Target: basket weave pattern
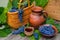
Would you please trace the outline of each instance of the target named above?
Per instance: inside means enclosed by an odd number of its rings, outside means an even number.
[[[8,12],[7,17],[8,15],[8,21],[7,21],[10,26],[15,29],[19,28],[20,26],[25,25],[29,22],[29,16],[31,13],[31,8],[34,6],[32,5],[26,8],[24,8],[23,18],[23,22],[22,23],[19,21],[18,12]]]
[[[45,8],[45,9],[50,17],[51,17],[57,20],[60,20],[60,0],[49,0],[49,1],[46,7]]]

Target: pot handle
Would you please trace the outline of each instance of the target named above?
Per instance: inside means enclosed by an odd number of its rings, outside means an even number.
[[[43,10],[42,13],[43,11],[43,15],[46,19],[48,16],[47,12]]]

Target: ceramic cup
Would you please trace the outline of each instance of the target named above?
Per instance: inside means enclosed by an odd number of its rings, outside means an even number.
[[[26,36],[31,36],[33,34],[34,30],[34,28],[32,27],[27,27],[24,29],[24,34],[25,32]]]

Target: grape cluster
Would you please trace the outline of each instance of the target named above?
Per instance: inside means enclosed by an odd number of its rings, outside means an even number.
[[[39,30],[42,34],[49,35],[53,35],[54,33],[54,28],[53,30],[52,25],[46,26],[45,24],[43,27],[42,25],[39,29]]]
[[[18,10],[14,7],[11,7],[13,8],[9,11],[12,12],[16,12]]]
[[[25,26],[20,27],[18,30],[13,31],[12,34],[19,34],[24,32],[24,30]]]
[[[24,9],[20,9],[18,14],[20,21],[21,22],[22,22],[23,10]]]

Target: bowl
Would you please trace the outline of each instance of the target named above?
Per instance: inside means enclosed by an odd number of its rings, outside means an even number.
[[[33,34],[34,30],[34,28],[32,27],[27,27],[24,29],[24,34],[25,32],[26,36],[31,36]]]
[[[57,35],[58,32],[57,28],[53,25],[51,25],[54,31],[54,34],[52,35],[47,35],[40,32],[43,36],[48,37],[52,37],[56,35]],[[46,24],[41,26],[39,27],[48,26],[51,24]]]

